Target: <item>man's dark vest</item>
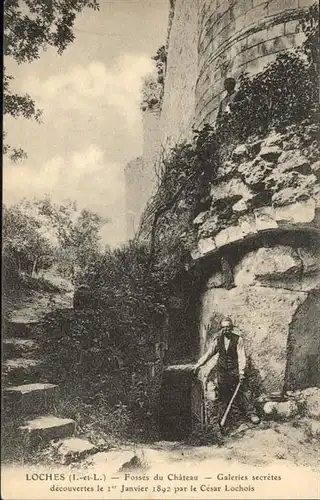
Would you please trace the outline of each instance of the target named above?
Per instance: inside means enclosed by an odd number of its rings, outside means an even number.
[[[219,353],[217,364],[217,368],[218,372],[233,372],[238,373],[238,360],[237,347],[239,336],[233,333],[231,333],[229,345],[226,351],[224,340],[224,335],[220,334],[217,339],[216,352]]]

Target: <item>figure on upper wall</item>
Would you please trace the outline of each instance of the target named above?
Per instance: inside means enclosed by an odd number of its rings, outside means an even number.
[[[227,77],[224,82],[224,88],[226,92],[225,97],[221,101],[219,106],[219,110],[217,116],[217,122],[219,122],[226,113],[226,115],[230,114],[237,109],[243,104],[247,102],[246,99],[241,98],[239,92],[235,90],[236,86],[236,80],[231,77]]]

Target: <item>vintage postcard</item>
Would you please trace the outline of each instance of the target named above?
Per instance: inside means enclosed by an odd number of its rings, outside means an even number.
[[[319,499],[320,387],[320,100],[319,4],[311,0],[4,0],[4,80],[2,305],[3,384],[1,497],[5,500],[146,500]]]

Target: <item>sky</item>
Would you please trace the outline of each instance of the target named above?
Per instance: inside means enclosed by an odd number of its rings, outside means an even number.
[[[8,118],[5,123],[8,142],[12,147],[21,147],[28,153],[28,158],[19,164],[14,164],[5,157],[3,199],[8,206],[24,198],[42,198],[48,193],[54,201],[75,200],[80,208],[87,207],[112,220],[102,230],[103,242],[113,247],[125,242],[125,202],[124,165],[142,153],[142,123],[139,107],[141,82],[144,77],[154,71],[154,63],[151,58],[166,40],[168,16],[168,0],[100,0],[100,13],[86,8],[77,18],[74,31],[76,39],[61,56],[51,49],[42,53],[40,59],[29,64],[18,65],[9,59],[5,61],[7,72],[15,77],[13,84],[16,91],[29,94],[36,101],[37,107],[43,110],[42,123],[38,124],[29,120]]]

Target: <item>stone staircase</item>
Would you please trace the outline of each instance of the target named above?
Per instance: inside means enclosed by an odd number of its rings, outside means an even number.
[[[3,428],[4,434],[2,440],[7,441],[6,445],[7,449],[11,447],[13,459],[17,451],[20,455],[22,446],[25,454],[32,453],[42,450],[54,443],[55,449],[61,451],[59,455],[63,462],[81,459],[97,450],[95,446],[87,440],[74,437],[76,423],[73,419],[56,416],[59,399],[59,386],[47,379],[51,376],[45,372],[45,368],[37,352],[38,347],[36,339],[31,337],[35,324],[30,324],[9,322],[6,326],[4,334],[10,336],[3,338]]]

